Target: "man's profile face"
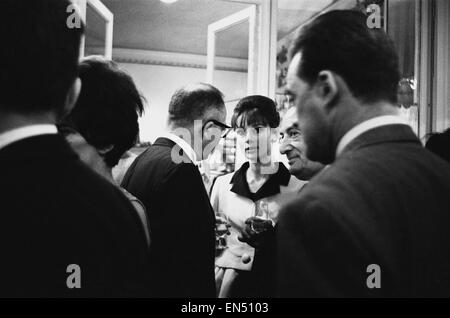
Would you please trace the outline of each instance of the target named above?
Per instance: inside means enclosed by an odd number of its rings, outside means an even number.
[[[311,160],[326,163],[330,162],[329,154],[330,150],[329,139],[329,132],[328,125],[324,111],[324,108],[314,90],[314,86],[299,78],[297,74],[299,66],[301,65],[301,53],[297,53],[293,58],[289,66],[287,78],[287,83],[286,92],[292,99],[297,109],[298,121],[298,125],[303,133],[307,151],[307,157]]]
[[[299,127],[296,110],[294,107],[289,109],[283,117],[282,121],[280,125],[280,153],[286,155],[288,160],[291,174],[295,174],[301,171],[306,164],[306,147],[302,133]]]
[[[301,180],[309,180],[323,168],[323,165],[317,162],[309,161],[306,156],[306,147],[303,135],[299,127],[297,113],[295,107],[289,109],[283,117],[280,127],[280,152],[286,156],[288,160],[290,173]]]

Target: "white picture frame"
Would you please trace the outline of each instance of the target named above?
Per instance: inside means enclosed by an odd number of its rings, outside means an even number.
[[[86,24],[87,14],[87,10],[93,10],[104,20],[105,24],[105,42],[104,47],[100,49],[99,54],[103,56],[107,59],[112,59],[113,41],[113,34],[114,16],[112,12],[99,0],[72,0],[78,7],[83,20]],[[85,36],[83,36],[81,47],[80,57],[85,57],[86,45]]]

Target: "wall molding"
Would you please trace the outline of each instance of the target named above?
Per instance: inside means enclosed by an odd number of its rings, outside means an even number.
[[[113,48],[113,60],[119,63],[125,63],[168,66],[194,68],[206,69],[206,65],[207,59],[206,55],[189,54],[181,53],[158,51],[131,49],[121,48]],[[248,63],[246,59],[221,57],[217,57],[217,62],[216,66],[217,70],[240,72],[247,72],[248,67]],[[90,47],[89,52],[102,55],[104,54],[104,48],[100,47]]]
[[[437,25],[436,32],[436,68],[435,72],[436,80],[435,96],[433,115],[433,120],[432,131],[442,131],[450,127],[450,76],[449,72],[450,66],[450,42],[449,38],[450,34],[450,24],[449,20],[450,16],[450,2],[447,0],[436,0],[436,21]]]

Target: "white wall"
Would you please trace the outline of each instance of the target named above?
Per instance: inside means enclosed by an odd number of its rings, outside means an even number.
[[[149,141],[153,142],[159,135],[165,131],[166,125],[169,101],[176,89],[188,84],[198,82],[205,82],[206,78],[206,69],[180,67],[156,65],[120,63],[120,66],[132,76],[139,90],[147,100],[146,111],[140,121],[141,141]],[[217,86],[225,95],[225,99],[244,97],[246,94],[247,73],[224,71],[216,71]]]

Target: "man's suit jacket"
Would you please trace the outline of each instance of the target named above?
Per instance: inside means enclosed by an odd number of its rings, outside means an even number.
[[[171,153],[173,148],[177,151],[182,150],[174,142],[166,138],[160,138],[135,160],[125,176],[122,186],[142,201],[147,209],[150,223],[152,244],[150,250],[151,262],[150,269],[152,296],[157,297],[215,297],[214,269],[215,235],[214,237],[215,218],[200,174],[197,167],[183,154],[185,161],[180,163],[175,163],[172,159]]]
[[[369,130],[352,141],[333,164],[318,175],[309,184],[281,213],[277,231],[278,265],[278,295],[284,297],[360,296],[364,297],[429,296],[450,296],[450,165],[422,147],[419,141],[407,125],[390,125]],[[368,266],[372,264],[378,265],[380,271]],[[381,288],[368,288],[379,282]]]
[[[58,135],[42,135],[21,140],[0,149],[0,249],[1,253],[0,270],[1,275],[0,296],[5,297],[102,297],[147,296],[144,272],[148,261],[148,252],[142,227],[136,213],[128,200],[119,189],[98,175],[82,163],[63,138]],[[81,289],[70,289],[78,282],[78,275]],[[73,264],[79,266],[79,270],[75,267],[69,267]]]

